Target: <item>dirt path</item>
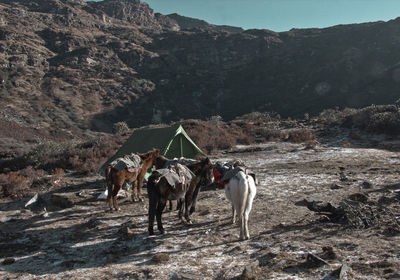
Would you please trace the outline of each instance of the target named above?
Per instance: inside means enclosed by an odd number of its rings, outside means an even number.
[[[42,205],[30,210],[24,208],[25,200],[17,202],[0,201],[1,219],[0,260],[4,262],[6,257],[14,258],[14,263],[0,265],[0,278],[23,278],[110,279],[229,279],[240,276],[246,269],[247,277],[253,276],[257,279],[338,279],[331,272],[345,264],[348,270],[342,269],[343,279],[388,279],[400,277],[400,176],[399,172],[400,154],[381,150],[322,147],[306,150],[303,146],[285,143],[271,143],[256,152],[232,153],[219,155],[218,160],[240,159],[256,172],[260,181],[249,224],[251,240],[238,242],[239,229],[230,223],[230,205],[225,198],[223,189],[200,192],[197,211],[193,214],[194,225],[182,225],[178,219],[176,212],[165,212],[163,218],[167,234],[149,237],[147,233],[147,203],[133,203],[122,200],[120,212],[106,212],[105,202],[96,200],[97,195],[103,190],[104,184],[101,178],[64,178],[67,186],[62,192],[73,203],[64,209],[51,209],[48,205],[51,195],[43,196]],[[335,222],[301,205],[302,200],[329,202],[338,207],[353,193],[363,193],[369,201],[352,205],[369,212],[370,221],[360,228],[345,222]],[[307,258],[308,253],[322,258],[327,264],[318,264]]]

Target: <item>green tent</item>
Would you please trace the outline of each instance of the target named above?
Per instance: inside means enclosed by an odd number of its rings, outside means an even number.
[[[168,158],[182,157],[189,158],[193,158],[204,155],[204,154],[196,145],[187,134],[181,125],[174,125],[172,126],[157,128],[147,128],[135,130],[132,134],[117,152],[103,164],[99,170],[100,174],[104,176],[104,170],[106,166],[114,160],[125,155],[132,153],[144,153],[149,151],[154,148],[160,150],[160,153]]]

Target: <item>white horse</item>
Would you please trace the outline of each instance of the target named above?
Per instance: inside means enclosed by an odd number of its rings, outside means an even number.
[[[241,240],[248,239],[250,238],[248,227],[248,221],[250,212],[251,212],[253,200],[256,194],[256,187],[255,182],[252,176],[247,174],[243,171],[239,171],[235,176],[233,176],[225,186],[225,192],[227,199],[231,202],[232,206],[232,223],[236,223],[236,215],[239,215],[240,237]]]

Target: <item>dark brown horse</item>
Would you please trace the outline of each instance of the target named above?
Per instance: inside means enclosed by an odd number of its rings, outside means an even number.
[[[106,181],[108,189],[108,193],[107,202],[111,210],[113,210],[112,203],[115,210],[119,210],[117,199],[117,195],[119,191],[122,187],[125,182],[132,183],[132,201],[136,201],[136,190],[137,188],[138,199],[142,202],[141,192],[144,176],[147,171],[154,163],[159,154],[159,150],[153,150],[143,154],[138,154],[142,161],[142,165],[138,169],[131,172],[126,168],[122,170],[119,170],[109,165],[106,167],[105,172]]]
[[[188,223],[190,223],[189,211],[188,211],[192,203],[196,188],[201,180],[207,181],[207,183],[211,183],[213,180],[213,165],[208,158],[186,166],[194,173],[194,177],[190,181],[177,184],[173,187],[169,184],[166,178],[156,171],[150,176],[148,181],[149,207],[148,217],[149,221],[148,231],[150,236],[154,234],[153,228],[155,215],[157,219],[157,227],[162,235],[164,232],[161,217],[167,201],[170,200],[178,200],[178,205],[181,205],[178,216],[182,220],[183,208],[183,202],[185,207],[185,218]]]

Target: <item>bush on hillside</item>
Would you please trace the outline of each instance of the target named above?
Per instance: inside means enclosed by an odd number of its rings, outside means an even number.
[[[73,170],[83,174],[88,174],[96,172],[99,166],[111,156],[115,151],[117,147],[117,143],[115,140],[103,138],[95,138],[85,142],[62,142],[64,143],[46,142],[38,145],[28,152],[23,155],[4,162],[3,163],[0,172],[6,172],[5,167],[10,171],[20,171],[27,168],[31,168],[35,170],[43,170],[50,174],[64,172],[67,170]]]
[[[113,128],[113,133],[117,135],[125,135],[129,133],[130,131],[129,127],[126,122],[116,122],[118,123],[114,123]]]

